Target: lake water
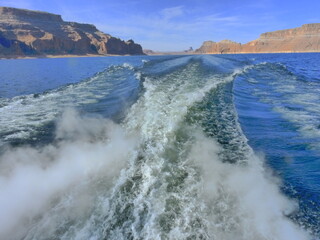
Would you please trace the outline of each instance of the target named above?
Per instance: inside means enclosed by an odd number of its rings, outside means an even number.
[[[0,60],[0,239],[156,239],[285,240],[320,239],[320,53],[301,54],[267,54],[115,57],[9,60]]]

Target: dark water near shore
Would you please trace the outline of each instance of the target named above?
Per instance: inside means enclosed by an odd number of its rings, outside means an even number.
[[[153,56],[13,60],[0,60],[0,239],[218,239],[223,240],[320,239],[320,53],[302,54],[203,55],[187,56]]]

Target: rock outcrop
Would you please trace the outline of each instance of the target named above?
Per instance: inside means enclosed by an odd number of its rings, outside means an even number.
[[[200,48],[196,50],[196,53],[207,53],[211,54],[230,53],[270,53],[293,52],[320,52],[320,23],[315,23],[313,24],[306,24],[301,27],[290,29],[264,33],[260,35],[258,39],[252,41],[245,44],[242,44],[226,40],[219,42],[206,41]]]
[[[144,54],[141,46],[132,40],[126,41],[113,37],[98,30],[94,25],[88,24],[84,24],[73,22],[66,22],[58,15],[44,12],[5,7],[0,7],[0,57],[38,56],[41,55],[59,55],[72,54],[76,55],[95,54],[135,55]]]
[[[241,49],[241,44],[239,43],[228,40],[223,40],[219,42],[207,41],[205,41],[202,46],[198,49],[195,51],[198,53],[236,53],[240,51]]]

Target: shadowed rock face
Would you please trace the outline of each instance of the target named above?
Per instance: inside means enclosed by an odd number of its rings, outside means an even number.
[[[131,40],[127,41],[123,41],[110,35],[99,31],[94,25],[88,24],[83,24],[72,22],[64,22],[60,15],[43,12],[5,7],[0,7],[0,57],[34,56],[50,54],[54,55],[73,54],[79,55],[88,54],[117,54],[122,55],[126,54],[135,55],[143,54],[142,47]]]
[[[214,54],[221,53],[265,53],[288,52],[320,52],[320,23],[316,23],[312,24],[306,24],[301,27],[290,29],[264,33],[259,36],[261,37],[245,44],[242,44],[226,40],[219,42],[206,41],[200,48],[195,51],[198,53],[210,53]]]

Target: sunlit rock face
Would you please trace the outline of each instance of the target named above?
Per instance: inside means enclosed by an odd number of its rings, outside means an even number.
[[[210,53],[214,54],[219,53],[261,53],[284,52],[320,52],[320,23],[315,23],[313,24],[306,24],[301,27],[290,29],[264,33],[260,35],[258,39],[251,41],[245,44],[242,44],[227,40],[216,42],[206,41],[200,48],[195,51],[198,53]]]
[[[142,47],[132,40],[126,41],[113,37],[98,30],[94,25],[63,21],[60,15],[43,12],[5,7],[0,7],[0,56],[14,57],[17,56],[28,56],[45,55],[49,54],[53,55],[72,54],[80,55],[87,54],[115,54],[126,55],[124,54],[134,55],[143,54]]]

